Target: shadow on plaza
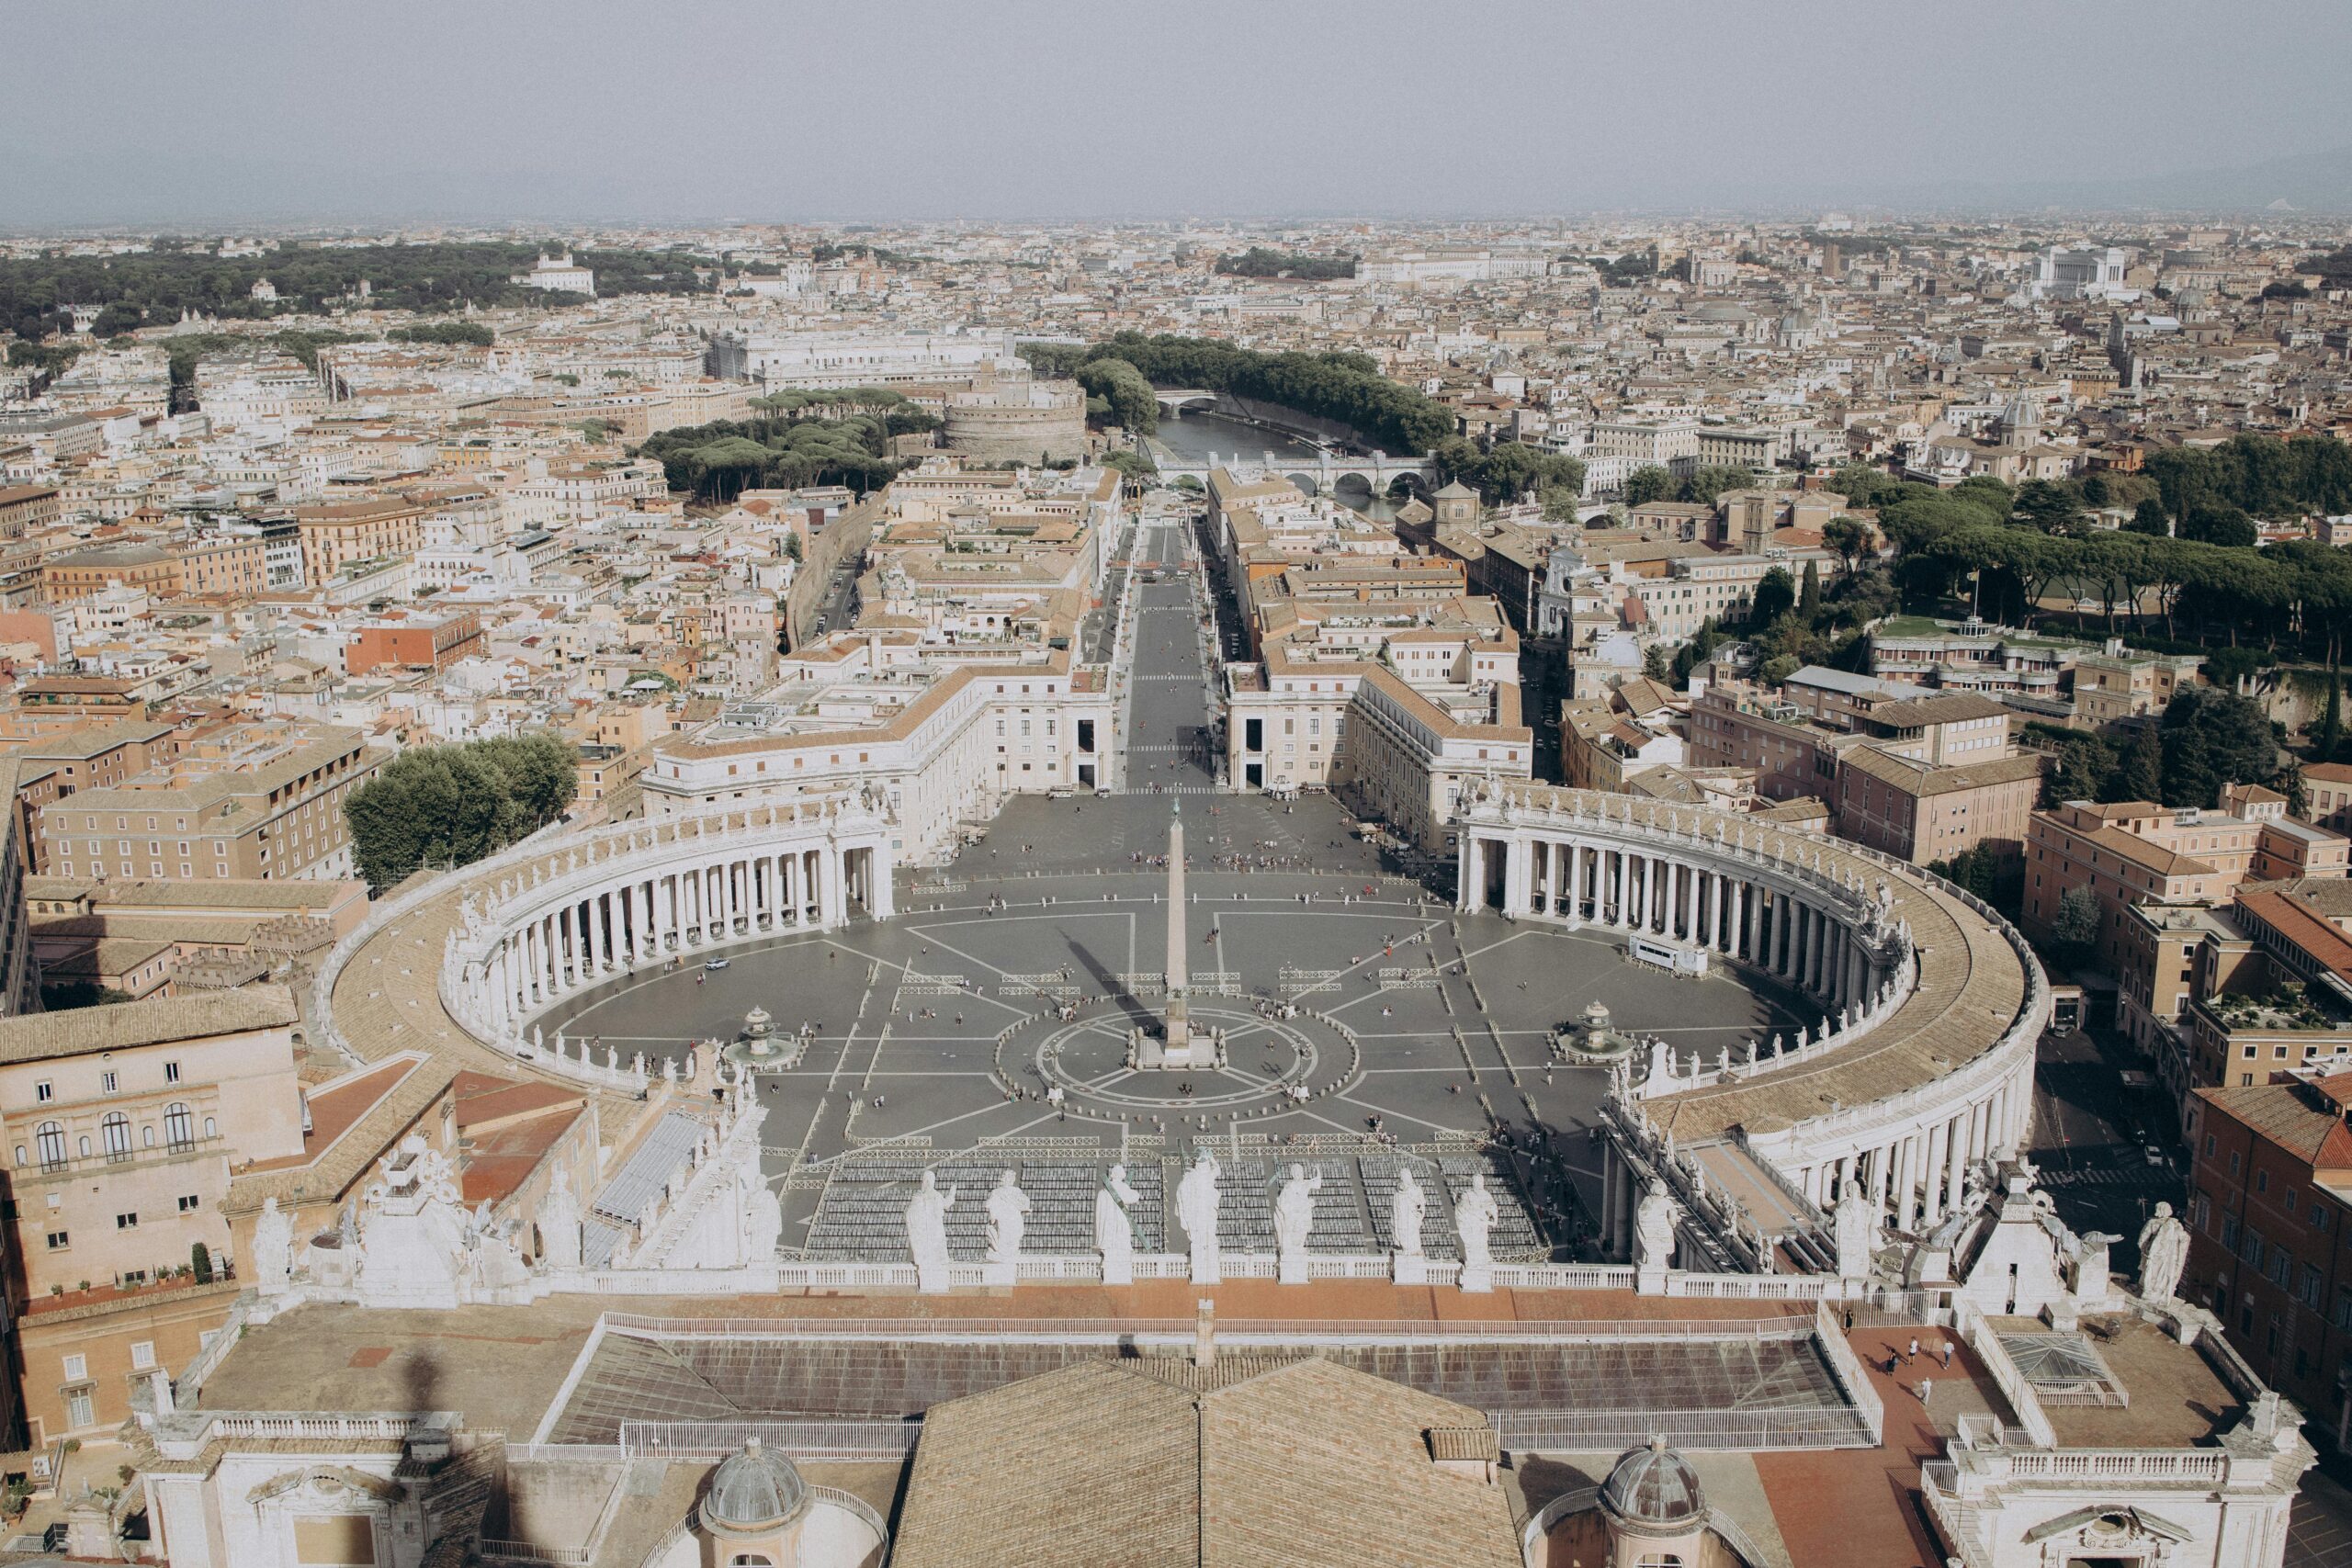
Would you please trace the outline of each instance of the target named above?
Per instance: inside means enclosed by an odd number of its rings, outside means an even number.
[[[1156,1021],[1153,1013],[1141,1000],[1129,993],[1115,972],[1109,970],[1092,952],[1074,936],[1066,936],[1065,941],[1082,970],[1095,981],[1106,998],[1125,1013],[1135,1027],[1148,1026]]]

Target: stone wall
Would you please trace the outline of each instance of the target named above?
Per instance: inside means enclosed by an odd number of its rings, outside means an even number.
[[[1075,382],[1046,381],[992,394],[967,394],[951,401],[945,412],[943,440],[947,449],[983,462],[1029,462],[1078,459],[1085,456],[1085,397]]]

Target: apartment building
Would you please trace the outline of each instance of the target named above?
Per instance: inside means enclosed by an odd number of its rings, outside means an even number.
[[[317,586],[330,582],[347,565],[391,555],[412,556],[420,547],[426,505],[395,495],[305,507],[296,511],[305,581]]]
[[[18,1267],[23,1402],[32,1442],[110,1429],[130,1416],[131,1389],[158,1371],[185,1366],[225,1318],[235,1291],[220,1279],[239,1253],[221,1207],[236,1170],[303,1154],[304,1107],[294,1059],[295,1001],[282,986],[127,1003],[0,1022],[0,1104]]]
[[[1836,793],[1837,759],[1829,733],[1812,725],[1804,710],[1767,691],[1726,682],[1710,686],[1692,702],[1688,739],[1689,764],[1702,768],[1742,768],[1755,773],[1757,793],[1770,799],[1829,798]]]
[[[2224,794],[2229,809],[2172,808],[2147,802],[2101,804],[2079,801],[2032,813],[2028,834],[2023,927],[2035,941],[2050,940],[2061,901],[2075,887],[2090,887],[2102,911],[2095,953],[2102,968],[2119,973],[2126,956],[2120,911],[2134,902],[2177,905],[2226,901],[2245,881],[2296,876],[2344,878],[2352,840],[2285,818],[2283,799],[2267,789],[2233,787]]]
[[[2197,994],[2200,972],[2215,978],[2233,974],[2254,944],[2229,908],[2129,904],[2119,914],[2116,1026],[2150,1061],[2185,1117],[2188,1096],[2197,1080],[2190,1065],[2188,1006]],[[2203,1081],[2221,1081],[2210,1071]]]
[[[388,757],[352,728],[253,725],[188,739],[178,754],[116,784],[85,788],[39,809],[33,821],[40,864],[49,874],[98,879],[345,879],[356,870],[343,803]]]
[[[60,486],[52,484],[0,486],[0,539],[20,539],[28,532],[49,527],[59,521],[62,512]]]
[[[406,670],[438,670],[481,651],[485,642],[480,613],[468,609],[438,616],[390,616],[363,624],[353,632],[344,658],[347,673],[356,676],[384,667]]]
[[[2020,852],[2039,795],[2043,761],[2039,755],[1998,756],[1971,762],[1945,763],[1924,760],[1884,746],[1865,744],[1839,749],[1833,805],[1838,835],[1919,865],[1947,860],[1982,845],[2010,852]]]
[[[2201,660],[2199,656],[2158,654],[2128,649],[2120,638],[2109,639],[2100,651],[2081,653],[2074,661],[2073,690],[2075,722],[2093,728],[2130,719],[2161,716],[2176,692],[2199,683]]]
[[[15,804],[18,779],[25,767],[22,758],[0,755],[0,781],[12,803],[0,828],[0,1016],[13,1017],[40,1010],[40,971],[32,952],[27,886],[33,873],[25,811]]]
[[[2307,819],[2315,825],[2341,832],[2352,829],[2352,765],[2324,762],[2303,764],[2302,773],[2305,789]]]
[[[161,598],[178,594],[184,578],[180,562],[170,551],[153,543],[132,541],[103,545],[67,553],[44,561],[40,569],[40,591],[43,603],[57,604],[92,596],[107,589],[122,587],[141,590]]]
[[[2264,1077],[2259,1083],[2199,1089],[2193,1098],[2188,1137],[2193,1158],[2188,1223],[2192,1240],[2179,1293],[2216,1314],[2231,1343],[2267,1384],[2297,1402],[2340,1451],[2352,1435],[2352,1400],[2347,1400],[2347,1350],[2352,1348],[2352,1058],[2337,1057]]]

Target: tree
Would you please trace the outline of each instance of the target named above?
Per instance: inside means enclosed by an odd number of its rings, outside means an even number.
[[[2052,944],[2054,952],[2064,964],[2077,964],[2088,957],[2097,943],[2102,922],[2102,910],[2097,893],[2087,884],[2071,888],[2062,896],[2052,924]]]
[[[2325,675],[2327,692],[2321,726],[2313,737],[2312,747],[2315,759],[2323,762],[2333,761],[2343,743],[2342,702],[2342,684],[2339,671],[2332,665]]]
[[[2300,761],[2290,758],[2279,773],[2271,780],[2269,786],[2287,797],[2287,812],[2291,817],[2301,819],[2307,816],[2309,802],[2307,788]]]
[[[2205,659],[2200,667],[2202,673],[2214,687],[2227,691],[2234,691],[2242,680],[2255,674],[2271,662],[2257,649],[2231,647],[2212,650]]]
[[[2272,726],[2261,708],[2248,698],[2213,688],[2195,687],[2175,694],[2162,720],[2162,804],[2174,807],[2215,807],[2223,783],[2265,783],[2278,772],[2278,751]]]
[[[1877,507],[1900,498],[1904,489],[1903,482],[1892,475],[1864,463],[1849,463],[1827,481],[1827,488],[1843,494],[1857,507]]]
[[[1817,561],[1809,558],[1804,565],[1797,607],[1800,614],[1810,622],[1818,615],[1821,603],[1821,586]]]
[[[2024,881],[2023,857],[2015,852],[2005,853],[1981,843],[1949,861],[1930,863],[1929,869],[1987,903],[2013,922],[2021,913]]]
[[[1644,651],[1644,674],[1654,681],[1668,682],[1672,678],[1672,656],[1667,644],[1654,641]]]
[[[1543,489],[1541,495],[1544,519],[1548,522],[1574,522],[1581,501],[1581,489],[1566,485],[1552,485]]]
[[[1687,502],[1712,504],[1724,491],[1750,487],[1755,481],[1755,475],[1747,468],[1725,466],[1703,466],[1697,468],[1679,487],[1679,499]]]
[[[1136,367],[1122,358],[1107,357],[1090,361],[1079,367],[1076,378],[1088,392],[1107,400],[1110,421],[1135,434],[1147,434],[1157,429],[1158,405],[1152,385]]]
[[[2250,547],[2256,544],[2259,536],[2256,525],[2245,511],[2233,504],[2196,504],[2180,523],[2178,537],[2230,547]]]
[[[1328,255],[1276,251],[1254,244],[1240,254],[1219,255],[1214,270],[1220,275],[1266,278],[1290,277],[1305,280],[1321,280],[1353,277],[1358,259],[1354,254]]]
[[[2132,521],[2124,525],[2130,531],[2139,534],[2158,536],[2168,536],[2172,531],[2171,519],[2160,500],[2150,498],[2138,502]]]
[[[2078,536],[2088,532],[2090,524],[2077,497],[2062,485],[2043,480],[2030,480],[2019,488],[2013,503],[2012,517],[2020,525],[2046,533]]]
[[[1840,557],[1841,575],[1849,577],[1854,570],[1855,563],[1870,547],[1869,531],[1858,519],[1839,515],[1829,520],[1823,527],[1823,543]]]
[[[195,1282],[199,1285],[206,1285],[212,1282],[214,1275],[213,1260],[207,1246],[202,1240],[191,1244],[190,1256],[190,1268]]]
[[[2108,740],[2097,734],[2038,721],[2027,721],[2020,737],[2052,758],[2043,773],[2041,803],[2045,808],[2068,802],[2098,800],[2118,763],[2114,750]]]
[[[1654,465],[1645,465],[1632,471],[1626,478],[1623,490],[1623,498],[1629,506],[1636,506],[1665,499],[1675,491],[1676,483],[1668,468]]]
[[[43,1010],[54,1012],[96,1006],[121,1004],[135,999],[130,993],[86,980],[66,981],[45,983],[40,987]]]
[[[2162,798],[2163,746],[2155,725],[2143,725],[2129,740],[2117,767],[2098,787],[2096,798],[2103,802],[2142,801],[2155,803]]]
[[[400,754],[346,798],[345,808],[361,873],[379,893],[425,866],[468,864],[507,846],[554,819],[570,805],[577,787],[576,750],[553,734],[540,733],[520,739],[491,739],[457,745],[413,748]]]
[[[1105,454],[1102,459],[1103,466],[1120,472],[1133,489],[1142,489],[1157,479],[1158,470],[1152,459],[1144,452],[1129,449],[1118,449]]]
[[[1759,581],[1753,598],[1748,621],[1751,626],[1759,627],[1770,626],[1792,609],[1796,604],[1796,586],[1783,567],[1774,566],[1768,570]]]
[[[1262,353],[1212,340],[1125,332],[1073,353],[1069,344],[1029,344],[1020,351],[1035,365],[1073,376],[1085,363],[1108,357],[1126,361],[1154,386],[1199,388],[1262,401],[1346,424],[1365,442],[1392,453],[1421,454],[1454,431],[1453,412],[1424,394],[1384,377],[1361,355],[1343,353]]]

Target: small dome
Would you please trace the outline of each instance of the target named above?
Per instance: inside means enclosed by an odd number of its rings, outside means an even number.
[[[1703,1522],[1708,1509],[1697,1475],[1681,1455],[1657,1438],[1649,1446],[1628,1450],[1620,1460],[1601,1489],[1600,1502],[1607,1511],[1628,1525],[1658,1527],[1682,1526]]]
[[[741,1450],[723,1461],[713,1474],[703,1509],[705,1522],[717,1529],[748,1532],[774,1529],[786,1524],[808,1506],[807,1485],[786,1454],[765,1448],[752,1436]]]

